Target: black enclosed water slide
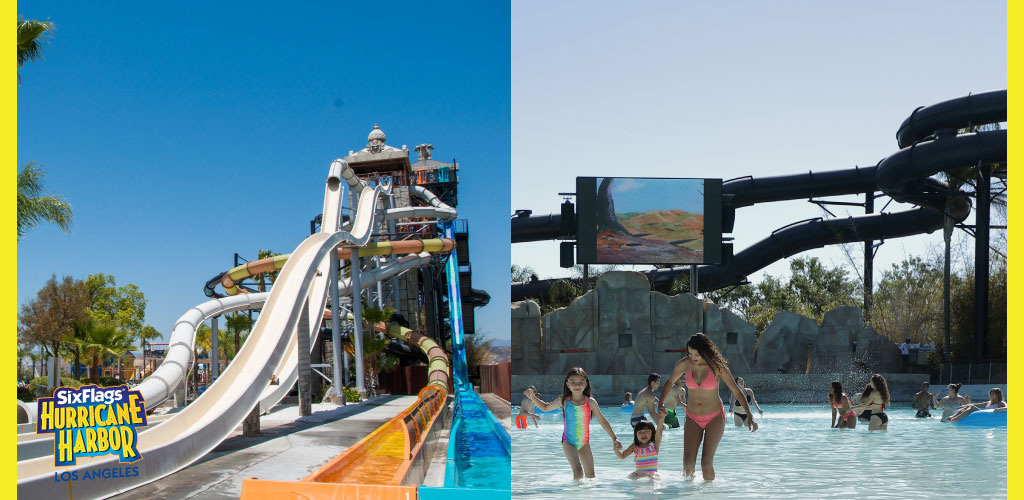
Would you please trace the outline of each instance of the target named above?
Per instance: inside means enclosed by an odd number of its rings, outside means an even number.
[[[872,167],[759,178],[745,177],[723,182],[723,201],[727,210],[769,202],[829,196],[882,192],[898,201],[919,205],[913,210],[826,220],[819,218],[796,222],[778,229],[766,238],[735,254],[730,263],[698,266],[698,288],[705,292],[741,283],[749,275],[777,261],[808,250],[834,244],[900,237],[932,232],[942,228],[946,214],[956,223],[964,221],[970,213],[971,204],[967,193],[951,189],[946,183],[929,177],[939,172],[962,167],[998,164],[992,175],[1005,179],[1006,149],[1006,129],[956,135],[957,130],[977,125],[1004,122],[1006,118],[1006,89],[963,97],[916,109],[902,124],[897,133],[897,141],[902,149]],[[512,218],[512,243],[575,237],[574,229],[563,227],[560,214]],[[554,279],[512,284],[512,301],[547,297]],[[690,271],[688,266],[645,272],[656,290],[667,291],[677,274]]]

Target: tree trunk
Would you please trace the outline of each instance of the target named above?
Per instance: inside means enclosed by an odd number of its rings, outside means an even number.
[[[597,213],[599,229],[607,229],[625,234],[632,234],[618,222],[615,210],[613,197],[610,192],[612,178],[604,178],[601,183],[598,190],[597,197],[598,213]]]

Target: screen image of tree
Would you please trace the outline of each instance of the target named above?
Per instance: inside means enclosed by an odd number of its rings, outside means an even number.
[[[705,262],[704,179],[612,178],[597,178],[596,207],[596,262],[625,264],[700,263]]]

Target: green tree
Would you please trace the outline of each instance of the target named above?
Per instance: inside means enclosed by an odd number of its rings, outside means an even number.
[[[222,335],[233,340],[233,349],[229,358],[224,359],[233,359],[241,347],[248,335],[253,323],[252,319],[247,315],[237,312],[225,315],[225,330],[218,336],[219,344],[221,341]],[[220,344],[226,346],[227,342]]]
[[[266,292],[268,282],[271,286],[276,279],[280,272],[280,270],[274,270],[259,274],[257,281],[257,288],[259,292]],[[282,255],[282,254],[268,250],[261,249],[258,250],[257,259],[260,260],[277,256]]]
[[[388,303],[382,309],[375,306],[371,307],[364,306],[362,310],[362,317],[364,322],[363,339],[363,349],[364,365],[367,369],[365,375],[367,384],[363,385],[368,388],[371,393],[376,394],[378,374],[390,372],[398,364],[398,360],[384,352],[388,342],[387,338],[376,333],[373,329],[373,325],[380,323],[387,324],[396,310]]]
[[[942,270],[940,264],[926,261],[919,257],[910,257],[884,271],[881,279],[876,286],[871,316],[873,328],[895,342],[900,342],[909,337],[913,342],[942,343],[942,294],[937,292],[942,290]]]
[[[73,216],[70,204],[57,194],[43,195],[45,180],[45,171],[35,162],[28,162],[18,175],[17,198],[17,232],[19,240],[31,229],[45,222],[55,224],[65,232],[70,232]]]
[[[76,332],[74,336],[76,343],[81,346],[86,354],[91,357],[93,366],[92,381],[99,382],[103,358],[108,355],[115,357],[118,364],[117,376],[120,377],[120,361],[123,354],[132,347],[133,343],[129,335],[112,324],[105,324],[91,319],[87,320],[74,322],[73,328]]]
[[[147,301],[137,285],[131,284],[118,287],[114,276],[100,273],[88,276],[84,282],[89,294],[89,307],[92,319],[99,323],[110,324],[122,330],[133,343],[137,343],[141,338],[145,316]]]
[[[18,332],[20,342],[40,345],[50,357],[59,358],[67,338],[73,334],[72,325],[77,321],[88,319],[88,293],[83,283],[68,276],[58,281],[55,275],[47,281],[34,298],[23,306],[19,315],[20,326]]]

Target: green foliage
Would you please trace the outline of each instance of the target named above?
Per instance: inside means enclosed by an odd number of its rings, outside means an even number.
[[[88,291],[82,282],[67,276],[58,282],[54,275],[44,285],[35,298],[23,305],[19,315],[19,341],[24,344],[36,344],[42,346],[49,355],[57,355],[63,348],[67,337],[71,336],[73,332],[72,325],[77,321],[88,319]]]
[[[910,257],[883,272],[882,277],[873,293],[871,324],[878,332],[888,336],[893,342],[900,342],[909,337],[913,343],[942,343],[942,263],[928,262],[918,257]]]
[[[954,361],[967,360],[971,358],[974,327],[974,293],[975,277],[972,269],[962,276],[957,275],[951,276],[951,354]],[[1007,266],[1004,259],[992,258],[993,267],[990,271],[989,288],[988,334],[987,340],[988,350],[987,357],[991,359],[1006,359],[1007,349]]]
[[[511,281],[515,283],[518,282],[525,282],[537,273],[529,266],[520,266],[513,264],[511,267]]]
[[[464,344],[467,363],[468,367],[478,366],[484,364],[491,364],[491,359],[493,355],[494,339],[490,338],[484,333],[480,332],[473,335],[466,335]]]
[[[105,324],[90,320],[76,322],[73,326],[75,334],[68,339],[76,345],[80,346],[87,356],[91,358],[93,367],[92,380],[98,382],[103,359],[108,355],[118,359],[125,352],[133,347],[131,339],[127,333],[110,324]]]
[[[29,388],[35,395],[45,394],[41,397],[52,397],[52,394],[46,394],[47,381],[48,380],[46,376],[33,378],[29,383]],[[77,389],[77,388],[81,387],[82,383],[70,377],[61,377],[59,387],[69,387]]]
[[[147,301],[137,285],[131,284],[117,287],[114,276],[100,273],[87,276],[84,284],[88,290],[91,315],[92,319],[100,323],[110,324],[123,331],[134,345],[138,341],[142,333]]]
[[[357,403],[361,402],[360,396],[357,390],[347,388],[343,390],[345,396],[346,402]]]
[[[31,229],[44,222],[54,224],[65,232],[69,232],[73,221],[73,216],[70,204],[65,201],[63,197],[53,194],[44,196],[45,172],[36,162],[28,162],[18,175],[17,196],[17,236],[19,240]]]
[[[759,284],[741,286],[730,292],[726,290],[719,291],[720,296],[708,296],[713,300],[723,300],[725,306],[735,311],[746,321],[755,327],[758,333],[763,332],[777,313],[784,311],[791,311],[821,322],[826,312],[839,307],[860,305],[861,290],[859,284],[848,276],[847,270],[841,266],[828,269],[817,257],[807,258],[797,258],[790,261],[791,274],[788,280],[766,274]]]
[[[18,68],[22,67],[25,62],[37,60],[42,57],[42,52],[43,44],[48,42],[47,38],[51,35],[54,29],[54,23],[32,20],[19,20],[18,23],[17,35],[18,39],[17,44],[17,54]]]
[[[33,389],[28,387],[20,386],[17,389],[17,399],[18,399],[24,402],[30,402],[35,401],[36,397],[37,397]]]

